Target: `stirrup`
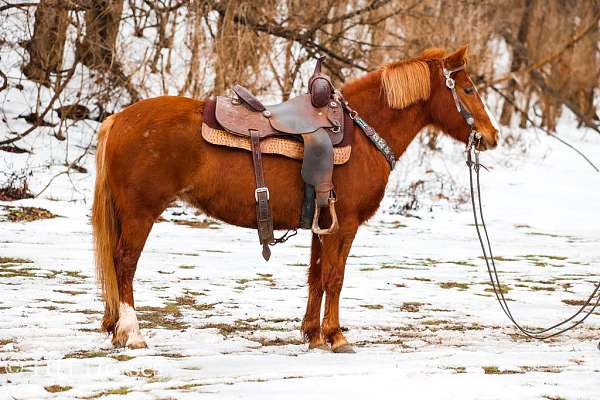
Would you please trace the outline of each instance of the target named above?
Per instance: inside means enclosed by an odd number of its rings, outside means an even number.
[[[329,228],[324,229],[319,227],[319,219],[321,208],[317,205],[315,199],[315,209],[312,226],[312,232],[318,235],[327,235],[332,234],[337,232],[339,228],[339,224],[335,210],[335,206],[336,198],[331,196],[328,200],[329,207],[329,211],[331,216],[332,222]]]

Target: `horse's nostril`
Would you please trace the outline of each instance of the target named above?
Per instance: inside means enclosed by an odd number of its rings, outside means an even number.
[[[485,143],[485,147],[488,149],[493,149],[497,147],[499,140],[500,133],[499,130],[493,130],[487,134],[483,134],[483,142]]]

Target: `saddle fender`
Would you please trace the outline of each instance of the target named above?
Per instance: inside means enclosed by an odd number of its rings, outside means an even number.
[[[322,128],[310,134],[303,134],[302,136],[304,143],[304,155],[301,172],[303,180],[315,188],[316,194],[317,207],[327,207],[331,190],[333,190],[332,178],[333,170],[333,146],[326,130]]]

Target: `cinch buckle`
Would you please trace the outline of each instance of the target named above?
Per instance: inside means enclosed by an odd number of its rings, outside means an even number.
[[[262,188],[257,188],[255,191],[255,200],[258,204],[258,194],[262,192],[266,192],[267,196],[267,201],[270,200],[270,196],[269,189],[266,187],[260,187]]]

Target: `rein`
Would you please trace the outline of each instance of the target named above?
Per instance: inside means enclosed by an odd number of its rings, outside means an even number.
[[[478,147],[482,138],[479,132],[475,129],[473,116],[464,106],[456,92],[454,80],[451,75],[456,72],[465,68],[465,64],[453,70],[447,70],[442,63],[443,74],[445,78],[447,87],[451,90],[457,110],[462,115],[470,130],[470,134],[466,147],[466,163],[469,169],[470,193],[475,226],[490,280],[493,290],[502,310],[515,327],[526,336],[530,338],[544,340],[557,336],[578,326],[590,316],[600,303],[600,295],[594,302],[594,298],[600,290],[600,281],[595,287],[591,294],[577,312],[568,318],[547,328],[536,330],[527,329],[517,322],[513,316],[502,290],[484,218],[481,200],[480,171],[481,167]],[[473,170],[475,174],[475,183],[473,177]],[[588,306],[592,306],[589,310],[585,310]],[[477,192],[475,197],[475,187]]]

